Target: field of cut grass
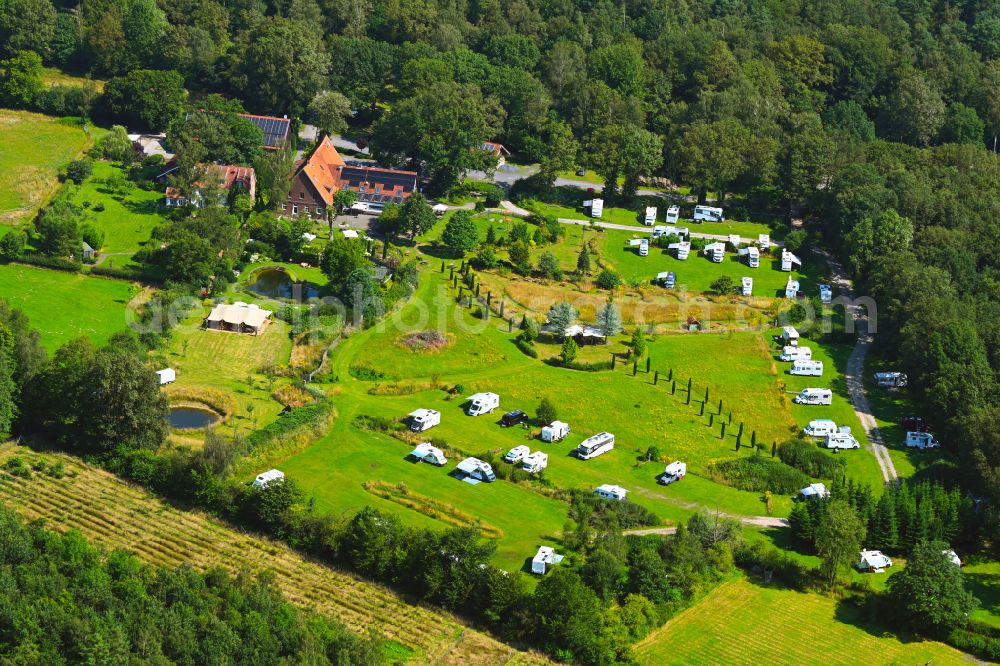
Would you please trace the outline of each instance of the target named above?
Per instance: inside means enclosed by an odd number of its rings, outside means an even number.
[[[59,173],[68,163],[90,145],[90,140],[80,123],[79,119],[71,118],[60,119],[33,113],[0,109],[0,223],[15,224],[30,218],[57,188]]]
[[[879,626],[866,622],[855,608],[823,596],[755,585],[741,577],[719,586],[691,608],[681,613],[637,645],[635,652],[638,663],[647,665],[674,664],[759,664],[799,666],[806,664],[828,665],[833,664],[966,664],[970,657],[942,643],[918,640],[902,640]]]
[[[103,161],[95,162],[93,175],[73,191],[72,200],[77,204],[86,207],[86,213],[97,227],[105,232],[104,247],[99,249],[105,253],[130,254],[139,250],[141,246],[148,242],[153,228],[164,221],[160,214],[163,197],[162,192],[135,188],[126,196],[113,195],[105,188],[104,181],[114,173],[122,171],[118,165]],[[123,257],[110,257],[107,259],[120,267],[128,260]],[[100,203],[105,208],[99,211],[94,208]]]
[[[85,76],[68,72],[55,67],[47,67],[43,69],[42,78],[43,83],[49,86],[61,85],[66,86],[82,86],[88,81],[93,82],[97,91],[102,93],[106,81],[99,79],[92,79]]]
[[[0,264],[0,297],[26,313],[33,328],[40,330],[43,347],[51,351],[72,339],[83,336],[102,344],[113,334],[126,328],[129,320],[126,313],[128,301],[137,293],[137,286],[124,281],[39,268],[20,264]]]
[[[464,625],[451,615],[408,604],[391,591],[306,559],[281,544],[241,532],[203,514],[176,509],[132,485],[68,456],[43,455],[9,445],[0,448],[0,461],[16,454],[29,459],[62,460],[70,474],[60,480],[37,473],[29,481],[0,472],[0,500],[28,519],[45,518],[48,527],[60,530],[76,529],[93,542],[108,549],[124,548],[151,565],[175,567],[185,563],[200,569],[219,566],[233,573],[269,571],[292,604],[336,617],[355,630],[364,632],[372,626],[400,645],[396,655],[411,662],[485,666],[489,664],[543,664],[549,662],[537,654],[520,652]]]

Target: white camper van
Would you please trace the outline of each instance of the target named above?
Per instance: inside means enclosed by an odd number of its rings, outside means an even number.
[[[414,432],[422,432],[430,428],[440,424],[440,412],[429,409],[418,409],[408,415],[410,422],[410,430]]]
[[[832,392],[830,389],[818,388],[805,388],[796,395],[793,400],[796,404],[811,405],[832,405]]]
[[[626,499],[628,491],[620,486],[609,484],[603,484],[594,490],[594,494],[595,494],[604,499],[622,501]]]
[[[410,455],[418,460],[439,466],[443,466],[447,463],[447,459],[441,450],[429,443],[420,443],[414,450],[410,452]]]
[[[642,257],[648,256],[649,252],[649,239],[642,239],[640,243],[638,248],[638,252],[639,256],[644,256]]]
[[[741,237],[737,234],[728,234],[728,243],[733,249],[739,251],[741,242]]]
[[[668,207],[666,215],[666,221],[669,223],[674,224],[679,221],[680,213],[680,207],[677,205],[672,205]]]
[[[722,263],[724,259],[725,247],[725,243],[719,242],[715,242],[705,246],[704,253],[709,256],[712,262],[717,263]]]
[[[679,461],[674,461],[666,466],[664,473],[659,478],[659,482],[664,485],[669,485],[684,478],[686,474],[686,463]]]
[[[584,201],[583,206],[586,208],[590,208],[590,213],[591,217],[596,218],[602,217],[603,209],[603,199],[596,198],[594,199]]]
[[[769,234],[759,234],[757,242],[760,248],[765,250],[769,248],[771,244]]]
[[[831,449],[859,449],[860,445],[856,438],[848,432],[837,432],[826,436],[826,448]]]
[[[272,483],[283,481],[285,477],[284,473],[276,469],[272,469],[258,475],[252,484],[253,486],[258,488],[265,487]]]
[[[563,556],[555,553],[552,547],[545,546],[541,546],[532,560],[532,573],[542,575],[547,573],[549,565],[559,564],[563,560]]]
[[[708,221],[711,222],[722,222],[725,220],[722,208],[701,205],[697,205],[694,209],[693,221],[698,222]]]
[[[508,463],[514,464],[521,461],[530,454],[530,448],[525,445],[518,445],[513,448],[504,456],[503,460]]]
[[[783,326],[782,331],[781,338],[784,345],[789,346],[798,346],[800,336],[797,330],[792,326]]]
[[[492,412],[499,407],[499,395],[494,393],[486,392],[484,393],[478,393],[471,396],[468,401],[468,406],[466,410],[467,415],[473,416],[477,416]]]
[[[574,451],[577,457],[583,460],[588,460],[614,449],[615,439],[614,435],[608,432],[601,432],[590,437],[579,444]]]
[[[781,270],[787,272],[792,271],[794,266],[801,266],[801,260],[796,255],[784,249],[783,248],[781,256]]]
[[[680,242],[669,244],[667,248],[676,250],[676,255],[678,260],[685,260],[688,258],[690,250],[690,242],[686,241],[680,241]]]
[[[746,256],[748,266],[752,268],[758,268],[760,264],[760,252],[758,248],[754,246],[738,249],[739,256]]]
[[[741,279],[742,295],[748,297],[752,295],[753,283],[753,279],[750,277],[742,277]]]
[[[832,289],[830,285],[826,284],[819,284],[819,294],[821,302],[825,304],[828,304],[832,302]]]
[[[479,459],[470,457],[465,459],[459,463],[456,469],[462,475],[471,479],[488,483],[493,482],[496,478],[491,466],[487,463]]]
[[[907,447],[921,449],[940,448],[940,442],[934,438],[932,434],[927,432],[915,432],[911,431],[906,433],[905,443]]]
[[[815,437],[825,437],[832,434],[836,434],[838,431],[836,423],[830,419],[819,419],[810,421],[803,431],[805,435]]]
[[[796,280],[789,278],[786,284],[785,293],[785,297],[791,299],[796,299],[800,288],[800,284],[798,280]]]
[[[655,223],[657,215],[657,207],[646,207],[645,210],[644,220],[644,224],[651,227]]]
[[[785,346],[780,354],[778,359],[783,362],[806,360],[811,360],[812,356],[811,348],[802,346]]]
[[[554,442],[559,441],[566,437],[570,431],[570,427],[567,423],[559,421],[555,421],[541,429],[541,440],[547,442]]]
[[[811,376],[822,376],[823,372],[823,362],[811,360],[795,360],[789,371],[790,375]]]
[[[547,453],[540,451],[536,451],[524,457],[524,458],[521,462],[522,469],[529,474],[537,474],[547,467],[548,455]]]

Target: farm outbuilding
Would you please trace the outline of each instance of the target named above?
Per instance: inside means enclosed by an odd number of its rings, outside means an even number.
[[[264,331],[273,313],[267,310],[261,309],[258,305],[241,302],[230,304],[221,303],[215,306],[204,322],[204,326],[209,329],[253,334],[258,335]]]

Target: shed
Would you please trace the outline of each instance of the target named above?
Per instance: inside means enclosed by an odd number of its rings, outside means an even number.
[[[536,574],[543,575],[547,572],[549,565],[555,565],[560,563],[564,558],[563,556],[555,553],[553,548],[546,546],[541,546],[532,560],[532,573]]]
[[[892,561],[879,550],[862,550],[860,553],[857,568],[861,571],[875,572],[879,573],[883,572],[885,568],[892,566]]]
[[[171,368],[167,368],[155,371],[159,378],[159,384],[162,385],[168,384],[174,382],[176,379],[176,371]]]
[[[84,261],[93,259],[97,252],[84,240],[81,245],[81,256]]]

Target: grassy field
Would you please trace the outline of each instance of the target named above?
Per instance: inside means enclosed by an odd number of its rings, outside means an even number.
[[[43,346],[52,351],[67,341],[82,336],[89,337],[100,345],[113,334],[127,327],[126,305],[137,291],[136,287],[128,282],[15,264],[0,264],[0,297],[26,313],[33,327],[40,331]]]
[[[31,217],[35,211],[57,188],[59,171],[90,144],[90,140],[77,119],[60,119],[23,111],[0,110],[0,223],[18,223]]]
[[[909,641],[901,640],[881,627],[865,622],[855,608],[823,596],[760,586],[738,577],[712,591],[694,606],[680,614],[638,644],[635,651],[639,664],[759,664],[799,666],[805,664],[962,664],[970,662],[968,656],[941,643],[917,640]]]
[[[411,662],[485,666],[489,664],[543,664],[549,662],[537,654],[519,652],[461,623],[452,616],[423,607],[412,606],[387,589],[305,559],[282,544],[246,534],[199,513],[174,508],[142,490],[68,456],[42,455],[8,445],[0,448],[0,461],[16,454],[29,459],[62,460],[70,474],[61,479],[35,474],[29,481],[0,472],[0,499],[27,519],[44,518],[50,528],[61,530],[76,529],[96,544],[109,549],[124,548],[151,565],[174,567],[186,564],[202,569],[219,566],[233,573],[271,571],[277,585],[295,605],[334,616],[359,632],[374,626],[399,645],[396,656],[408,655]]]
[[[135,188],[126,196],[113,195],[104,187],[104,181],[113,173],[122,171],[120,167],[108,162],[100,161],[95,163],[93,175],[73,191],[72,200],[79,205],[86,207],[87,214],[105,234],[104,247],[99,249],[104,253],[129,254],[137,251],[147,242],[154,227],[163,223],[164,219],[159,215],[164,195],[160,191]],[[128,259],[121,257],[109,257],[107,261],[119,266],[124,265]],[[100,203],[105,209],[100,211],[94,208]]]
[[[85,76],[64,71],[54,67],[47,67],[43,69],[42,80],[47,86],[63,85],[61,86],[83,86],[88,80],[94,83],[95,87],[98,92],[102,92],[106,81],[99,79],[91,79]]]

